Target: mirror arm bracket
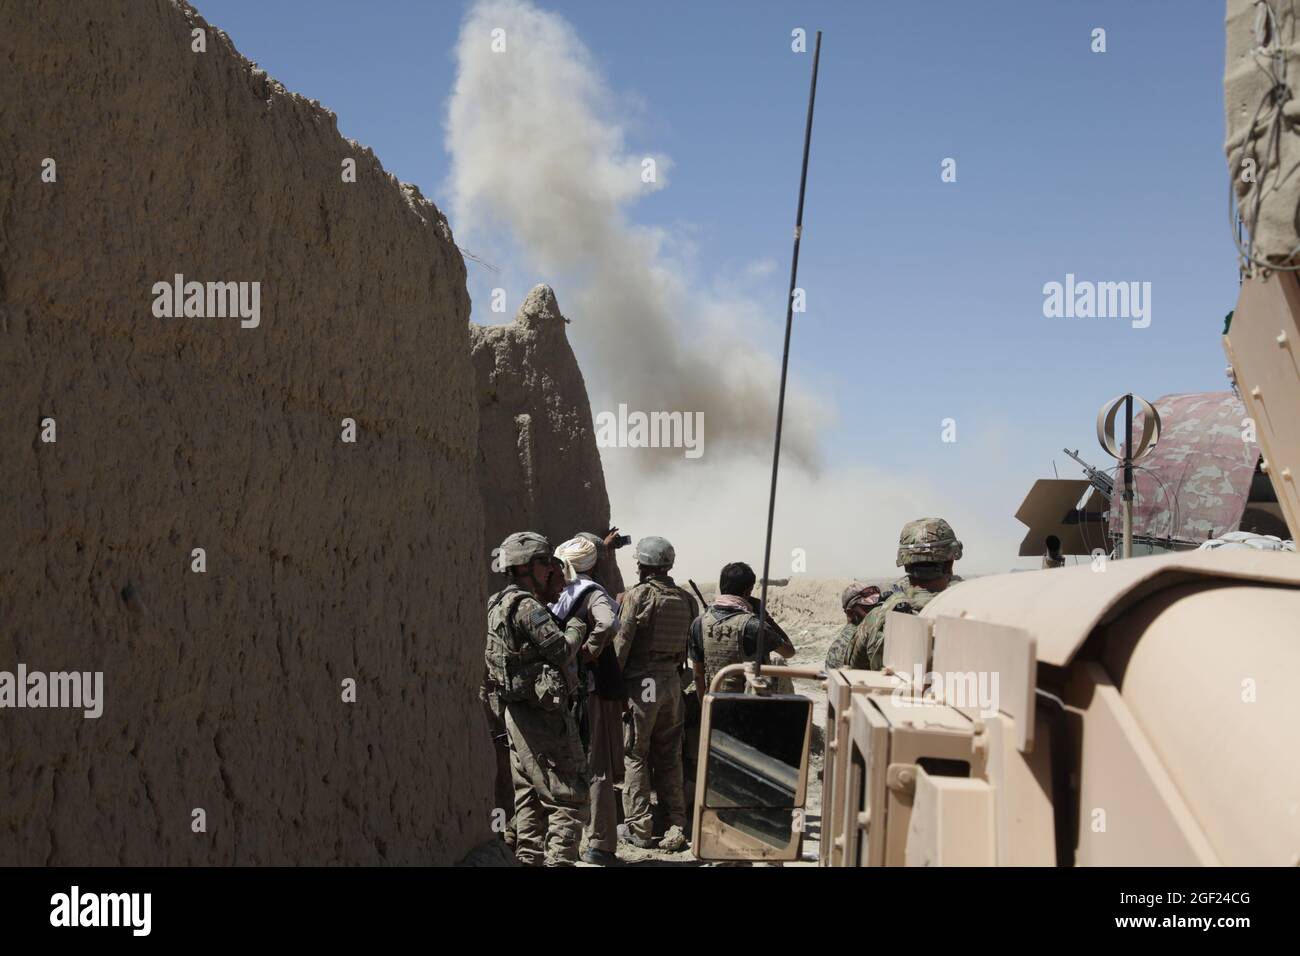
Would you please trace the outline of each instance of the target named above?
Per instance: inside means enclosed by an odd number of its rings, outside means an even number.
[[[823,681],[827,677],[823,667],[801,667],[778,665],[767,665],[762,668],[762,677],[756,677],[754,662],[746,662],[727,665],[716,672],[711,680],[708,693],[717,693],[722,681],[728,675],[743,671],[746,675],[747,685],[756,687],[756,693],[765,696],[770,692],[769,678],[787,677],[793,680],[801,679]],[[760,690],[755,683],[769,686]]]

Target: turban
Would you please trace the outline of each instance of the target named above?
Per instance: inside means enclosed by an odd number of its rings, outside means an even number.
[[[598,550],[596,545],[588,539],[581,537],[575,537],[565,542],[555,549],[555,556],[563,563],[566,580],[571,581],[575,579],[578,573],[590,571],[595,565],[598,555]]]

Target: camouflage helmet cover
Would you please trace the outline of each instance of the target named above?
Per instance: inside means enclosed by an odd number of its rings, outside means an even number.
[[[853,607],[861,605],[869,608],[881,602],[881,592],[879,587],[855,581],[843,590],[841,597],[842,610],[848,611]]]
[[[637,543],[635,558],[637,564],[649,567],[671,568],[675,562],[675,550],[669,541],[662,537],[655,536],[641,538]]]
[[[953,530],[946,520],[941,518],[921,518],[906,523],[900,534],[896,563],[900,568],[914,563],[955,561],[962,557],[962,543],[957,539]]]
[[[502,571],[517,565],[525,565],[536,558],[549,559],[553,554],[551,546],[546,538],[538,533],[525,531],[511,534],[502,542],[501,546],[493,551],[493,570]]]

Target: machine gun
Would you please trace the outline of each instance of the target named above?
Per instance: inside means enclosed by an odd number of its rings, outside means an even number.
[[[1063,448],[1064,453],[1076,461],[1082,468],[1094,488],[1109,501],[1114,493],[1114,480],[1108,474],[1090,465],[1079,456],[1077,451],[1072,451]]]

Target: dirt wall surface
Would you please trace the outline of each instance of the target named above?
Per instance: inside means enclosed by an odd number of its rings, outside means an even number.
[[[480,426],[479,474],[485,510],[484,568],[492,551],[510,533],[529,529],[546,535],[554,547],[580,531],[603,532],[610,522],[610,508],[585,383],[565,333],[566,322],[550,287],[537,284],[522,303],[512,323],[496,326],[471,326],[472,355],[477,378]],[[607,555],[597,569],[612,591],[622,590],[622,579],[615,561]],[[500,587],[500,576],[487,572],[490,590]]]
[[[485,734],[465,733],[482,667],[482,514],[477,484],[478,415],[468,345],[464,265],[440,211],[386,173],[369,150],[340,136],[332,113],[276,84],[186,4],[161,0],[5,0],[0,18],[0,374],[5,396],[0,430],[0,670],[103,672],[102,717],[87,720],[79,709],[0,709],[0,864],[278,864],[455,862],[489,835],[493,757]],[[152,287],[182,273],[186,281],[246,283],[249,318],[157,315],[172,304]],[[345,417],[356,420],[355,443],[342,441]],[[356,160],[355,182],[344,182],[344,159]],[[347,678],[356,680],[355,703],[343,702]],[[205,571],[193,570],[197,547],[205,549]]]

